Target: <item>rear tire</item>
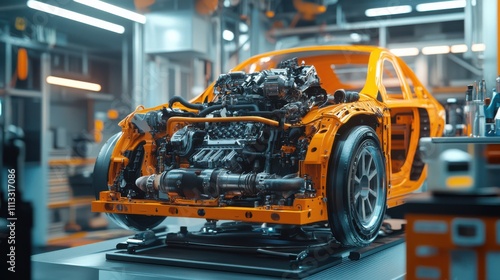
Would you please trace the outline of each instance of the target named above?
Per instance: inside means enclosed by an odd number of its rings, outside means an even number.
[[[96,199],[99,199],[99,192],[109,190],[107,182],[108,182],[108,175],[111,158],[112,153],[117,142],[121,135],[121,132],[112,136],[104,145],[100,151],[95,163],[93,175],[93,187]],[[159,225],[165,218],[161,216],[149,216],[141,215],[123,214],[107,213],[105,214],[112,219],[116,224],[125,229],[131,230],[142,231],[153,228]]]
[[[386,207],[387,191],[385,162],[377,135],[371,127],[365,126],[356,126],[340,136],[340,140],[336,141],[333,155],[330,159],[327,190],[329,221],[332,232],[337,240],[345,246],[365,246],[371,243],[376,237],[383,221]]]

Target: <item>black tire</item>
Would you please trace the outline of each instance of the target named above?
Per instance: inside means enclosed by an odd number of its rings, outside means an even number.
[[[340,135],[340,139],[335,142],[334,153],[330,160],[327,184],[328,214],[329,224],[336,239],[345,246],[365,246],[371,243],[377,236],[384,218],[386,208],[387,190],[385,162],[377,135],[371,127],[365,126],[357,126]]]
[[[100,151],[95,164],[93,174],[93,187],[96,199],[99,199],[99,192],[109,190],[107,185],[109,168],[111,156],[117,141],[121,137],[121,132],[112,136],[104,145]],[[151,229],[159,225],[165,218],[161,216],[148,216],[142,215],[122,214],[106,213],[116,224],[125,229],[140,231]]]

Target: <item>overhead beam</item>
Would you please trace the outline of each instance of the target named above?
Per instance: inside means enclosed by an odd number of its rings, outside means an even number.
[[[313,26],[294,28],[272,29],[269,34],[276,38],[290,36],[304,34],[316,34],[320,32],[329,32],[338,31],[355,30],[371,28],[376,28],[396,26],[414,25],[421,24],[455,21],[465,20],[465,16],[464,13],[454,13],[450,14],[436,15],[402,18],[396,19],[378,20],[350,23],[344,23],[341,25],[336,25],[336,24],[324,26]]]
[[[102,49],[94,48],[81,47],[74,45],[69,45],[52,47],[47,44],[21,38],[14,37],[9,35],[9,32],[4,32],[4,34],[0,34],[0,41],[8,45],[13,46],[17,46],[41,51],[42,52],[50,51],[50,53],[65,54],[79,56],[83,54],[87,56],[90,59],[102,61],[105,61],[109,63],[117,63],[117,61],[111,58],[96,54],[87,54],[90,52],[97,52],[102,51]]]

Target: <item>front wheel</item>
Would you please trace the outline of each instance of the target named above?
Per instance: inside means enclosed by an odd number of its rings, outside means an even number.
[[[111,156],[117,142],[121,135],[121,133],[117,133],[110,138],[104,145],[100,151],[95,163],[93,175],[93,187],[96,199],[99,199],[99,192],[109,190],[107,185],[108,179],[109,168],[111,161]],[[125,229],[140,231],[151,229],[159,225],[165,218],[161,216],[150,216],[140,215],[124,214],[106,213],[116,224]]]
[[[328,203],[329,223],[335,238],[345,246],[365,246],[371,243],[376,237],[383,221],[386,207],[387,191],[385,162],[377,135],[371,127],[365,126],[356,126],[340,136],[340,141],[336,141],[333,155],[330,160],[327,193]]]

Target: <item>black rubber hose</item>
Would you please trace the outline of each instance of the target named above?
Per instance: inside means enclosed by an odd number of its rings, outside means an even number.
[[[298,140],[300,136],[302,136],[304,133],[304,128],[302,127],[297,127],[290,129],[289,136],[289,140],[292,142],[294,142]]]
[[[195,104],[191,103],[180,96],[173,96],[169,101],[169,107],[171,108],[174,103],[178,102],[180,103],[184,106],[191,109],[199,110],[203,110],[204,108],[203,104]]]
[[[212,112],[216,110],[219,110],[223,108],[223,105],[213,105],[209,107],[200,111],[198,115],[202,117],[204,117]]]

